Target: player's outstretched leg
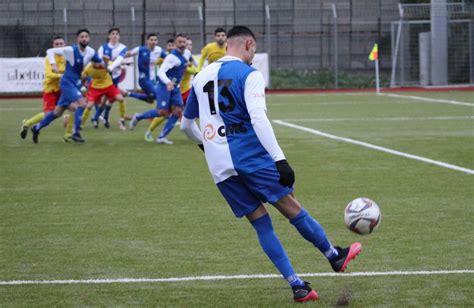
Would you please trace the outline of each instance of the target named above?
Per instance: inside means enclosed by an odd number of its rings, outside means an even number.
[[[34,143],[38,143],[38,138],[40,131],[42,128],[47,126],[58,117],[53,110],[52,112],[47,113],[43,119],[37,124],[31,127],[32,134],[32,138]]]
[[[132,119],[129,124],[129,128],[131,129],[135,128],[139,121],[146,119],[154,118],[158,116],[159,116],[158,111],[157,109],[152,109],[142,113],[136,113],[132,118]]]
[[[157,143],[162,144],[173,144],[173,142],[167,139],[166,136],[171,132],[179,118],[178,116],[172,114],[168,119],[162,131],[156,141]]]
[[[361,250],[361,243],[355,243],[348,247],[343,249],[333,246],[328,239],[323,228],[303,207],[300,211],[295,217],[293,217],[290,221],[304,238],[310,242],[324,254],[330,263],[333,269],[337,272],[343,272],[347,266],[347,264],[359,254]]]

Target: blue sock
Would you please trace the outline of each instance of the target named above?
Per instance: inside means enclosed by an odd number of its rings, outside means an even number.
[[[330,260],[335,259],[338,255],[337,250],[332,246],[327,237],[324,230],[318,222],[308,213],[307,213],[303,207],[300,212],[297,216],[290,220],[290,223],[293,224],[302,236],[316,247]]]
[[[38,123],[35,127],[35,129],[39,131],[40,130],[44,127],[47,126],[53,121],[57,118],[53,111],[52,111],[48,113],[47,113],[41,122]]]
[[[136,120],[141,120],[145,119],[154,118],[159,116],[158,111],[157,109],[152,109],[140,114],[136,117],[138,119]]]
[[[294,271],[287,255],[281,243],[275,233],[273,227],[272,222],[269,215],[267,214],[251,222],[257,233],[260,244],[263,250],[290,285],[290,286],[299,285],[304,285],[304,281],[300,279]]]
[[[159,136],[159,138],[163,138],[165,137],[171,132],[179,118],[180,117],[174,116],[176,115],[171,115],[168,119],[162,131]]]
[[[112,108],[112,105],[110,105],[106,104],[105,107],[104,115],[104,119],[108,120],[111,108]]]
[[[84,110],[84,108],[78,107],[75,112],[74,115],[74,133],[79,133],[81,128],[82,117]]]
[[[103,110],[104,109],[102,109],[96,105],[96,108],[95,113],[92,119],[94,121],[98,121],[101,114]]]
[[[133,92],[132,91],[129,95],[129,96],[143,101],[148,102],[149,100],[148,96],[145,94]]]

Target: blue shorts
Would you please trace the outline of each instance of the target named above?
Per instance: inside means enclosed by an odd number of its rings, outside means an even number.
[[[140,79],[139,82],[140,87],[141,87],[144,92],[149,98],[154,99],[156,98],[156,89],[151,80],[147,79]]]
[[[63,86],[62,84],[61,89],[61,95],[57,105],[64,108],[68,108],[70,104],[77,101],[83,97],[81,93],[76,86]]]
[[[280,177],[276,167],[272,165],[248,174],[240,174],[231,177],[221,182],[217,183],[218,188],[230,206],[235,216],[240,218],[253,212],[263,203],[267,202],[274,204],[279,200],[293,191],[293,187],[284,187],[279,182]]]
[[[156,103],[158,111],[159,110],[170,110],[171,106],[180,106],[183,108],[184,104],[183,103],[181,92],[179,87],[175,87],[172,91],[168,91],[166,85],[160,82],[156,85],[157,93],[157,99]]]

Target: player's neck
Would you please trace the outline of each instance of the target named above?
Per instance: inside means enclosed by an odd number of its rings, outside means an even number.
[[[227,52],[225,56],[229,56],[238,58],[242,61],[245,62],[244,58],[240,53],[227,50]]]

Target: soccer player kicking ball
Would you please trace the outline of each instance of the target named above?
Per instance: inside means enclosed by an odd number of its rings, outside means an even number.
[[[266,254],[291,287],[296,302],[303,302],[318,299],[318,294],[296,274],[283,247],[274,231],[271,219],[263,203],[268,202],[278,209],[306,240],[310,242],[325,255],[335,272],[343,272],[350,261],[361,252],[361,244],[356,242],[345,248],[333,246],[319,223],[307,212],[293,195],[294,173],[278,144],[271,125],[266,115],[265,86],[262,74],[250,66],[256,50],[256,40],[251,30],[243,26],[236,26],[228,32],[227,55],[218,61],[206,67],[195,77],[181,123],[181,129],[204,150],[209,169],[218,188],[237,217],[246,216],[256,231],[261,246]],[[193,119],[200,117],[200,129]]]
[[[102,59],[98,55],[92,48],[88,46],[89,42],[89,31],[86,29],[82,29],[77,32],[77,45],[48,49],[47,53],[53,72],[59,72],[55,59],[55,55],[62,55],[66,60],[66,68],[60,84],[61,90],[61,96],[54,110],[48,113],[42,121],[31,128],[32,134],[33,142],[37,144],[39,134],[42,128],[48,125],[63,114],[65,110],[75,111],[74,118],[74,132],[71,139],[76,142],[85,142],[80,133],[80,129],[83,111],[86,105],[86,101],[79,90],[82,84],[81,79],[81,74],[85,66],[90,62],[95,62],[97,67],[104,66]]]

